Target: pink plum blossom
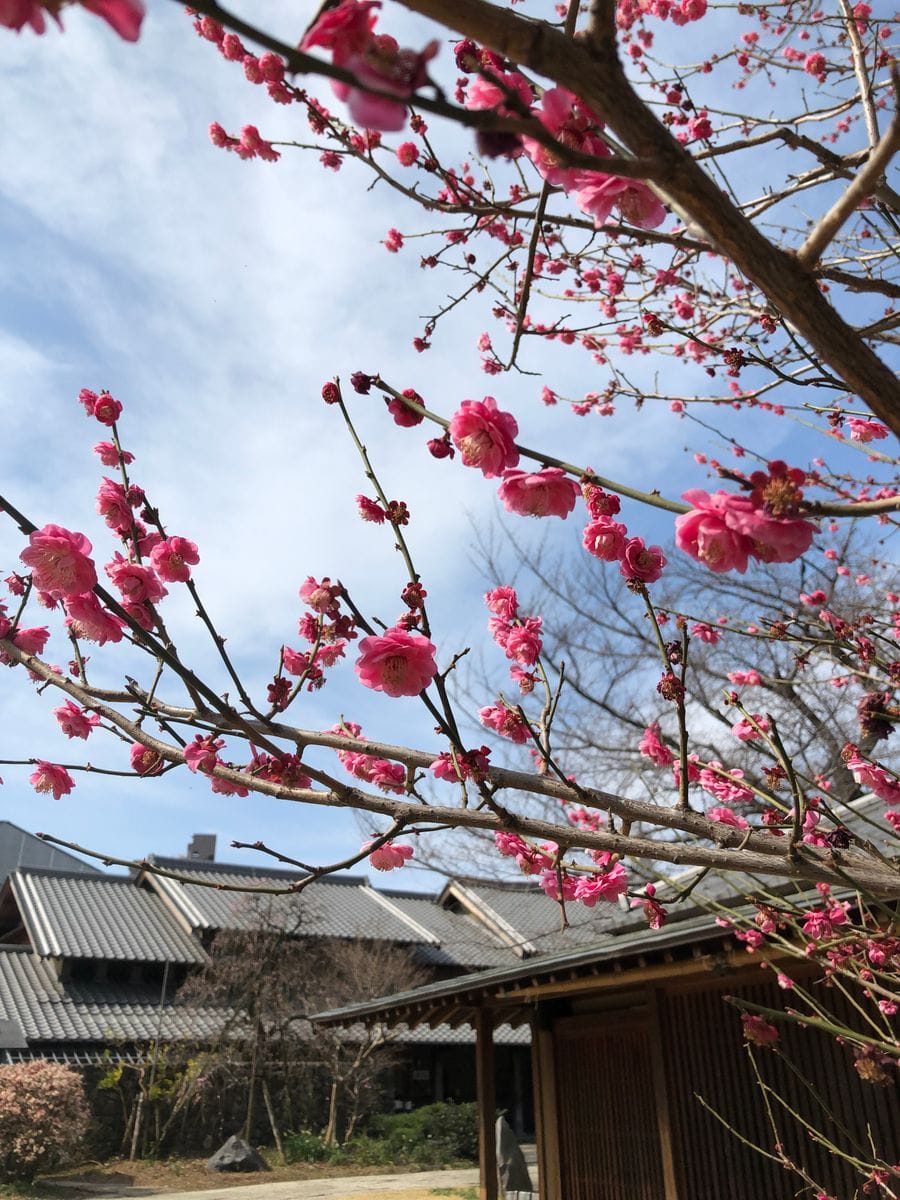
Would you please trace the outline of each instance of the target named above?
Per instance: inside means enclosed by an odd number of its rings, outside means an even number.
[[[644,229],[657,228],[666,218],[666,208],[646,184],[636,180],[595,172],[583,172],[574,179],[569,190],[575,191],[575,201],[581,210],[594,218],[595,225],[600,227],[608,221],[613,208],[617,208],[622,218],[631,224]]]
[[[659,546],[647,546],[641,537],[632,537],[627,540],[620,556],[620,572],[627,580],[637,580],[643,583],[657,582],[668,562]]]
[[[507,657],[514,660],[521,666],[532,666],[536,663],[542,648],[542,641],[540,634],[542,618],[529,617],[509,630],[504,647]]]
[[[30,628],[17,628],[11,639],[14,645],[26,655],[38,655],[42,653],[49,638],[49,629],[45,627],[32,627]],[[8,665],[11,660],[3,656],[0,660]]]
[[[120,461],[126,465],[130,465],[134,460],[134,455],[128,451],[122,450],[120,459],[120,452],[113,442],[103,441],[98,443],[93,447],[94,453],[98,455],[102,464],[109,467],[117,467]]]
[[[342,587],[338,584],[332,584],[329,577],[325,577],[319,582],[310,575],[299,590],[299,598],[314,611],[330,617],[337,617],[339,608],[338,601]]]
[[[769,728],[769,721],[760,714],[753,714],[752,721],[746,717],[738,721],[732,728],[732,735],[742,741],[749,741],[759,739]]]
[[[718,644],[721,634],[716,629],[704,622],[699,622],[691,625],[691,634],[700,641],[709,644]]]
[[[779,1033],[776,1027],[757,1014],[743,1013],[741,1017],[743,1028],[743,1035],[746,1041],[762,1047],[770,1046],[779,1039]]]
[[[392,697],[415,696],[430,685],[437,671],[434,655],[436,647],[426,637],[412,634],[398,627],[393,627],[380,636],[370,636],[362,639],[359,646],[360,655],[354,667],[362,685]]]
[[[199,563],[199,554],[196,544],[182,537],[174,536],[160,541],[155,544],[150,553],[151,566],[162,581],[169,582],[186,582],[191,576],[190,567]]]
[[[197,733],[194,740],[184,748],[184,762],[193,773],[199,772],[210,773],[218,764],[218,750],[224,746],[224,739],[216,739],[211,735],[205,736]]]
[[[878,421],[867,419],[850,417],[848,421],[850,441],[864,443],[885,438],[889,435],[887,428]]]
[[[497,69],[491,69],[491,80],[479,75],[470,80],[466,95],[466,107],[473,110],[495,110],[500,116],[511,116],[522,115],[523,110],[530,110],[533,100],[532,91],[526,79],[517,71],[507,72]],[[510,102],[510,96],[515,97],[519,102],[517,106]]]
[[[487,395],[483,401],[465,400],[452,418],[449,427],[452,439],[460,453],[464,465],[481,469],[487,479],[501,476],[505,470],[518,466],[519,452],[515,445],[515,438],[518,433],[518,425],[513,416],[498,409],[496,399]]]
[[[551,135],[566,148],[599,157],[609,157],[610,151],[598,132],[603,124],[591,109],[564,87],[546,89],[542,97],[540,108],[532,110]],[[531,138],[522,136],[522,145],[541,176],[550,183],[569,191],[578,186],[578,182],[584,175],[583,169],[566,168],[553,149]]]
[[[135,773],[141,776],[152,776],[159,775],[163,770],[165,762],[161,756],[156,750],[144,746],[139,743],[133,743],[130,750],[130,762]]]
[[[579,492],[579,485],[560,468],[550,467],[534,473],[514,469],[505,471],[498,493],[507,511],[520,515],[538,517],[555,516],[565,519],[573,509]]]
[[[660,736],[660,728],[658,723],[653,723],[645,729],[638,746],[640,754],[649,759],[655,764],[661,766],[670,765],[674,760],[674,756],[671,750],[665,745]]]
[[[701,785],[707,792],[727,804],[750,802],[753,798],[753,791],[742,782],[745,773],[739,768],[726,770],[721,763],[711,759],[707,766],[701,769],[698,778]]]
[[[600,900],[611,902],[627,891],[628,881],[627,871],[621,862],[617,862],[613,867],[601,874],[582,876],[577,881],[574,892],[574,898],[588,907],[592,907]]]
[[[487,607],[498,619],[509,622],[516,618],[518,611],[518,597],[514,588],[507,586],[500,586],[486,593],[484,598]]]
[[[720,823],[726,824],[738,829],[744,829],[748,828],[748,821],[744,818],[735,814],[731,808],[724,806],[710,808],[706,814],[711,819]]]
[[[134,42],[138,40],[145,9],[141,0],[80,0],[81,6],[105,20],[124,40]],[[46,28],[45,13],[52,16],[61,29],[62,25],[59,15],[60,4],[35,0],[0,0],[0,25],[19,31],[27,25],[37,34],[43,34]]]
[[[95,642],[102,646],[108,642],[118,643],[121,639],[124,623],[121,619],[105,610],[96,596],[90,592],[66,600],[64,606],[67,614],[65,624],[72,634],[78,638]]]
[[[120,592],[125,602],[131,605],[155,604],[167,595],[167,590],[158,578],[152,567],[124,559],[122,555],[117,553],[112,561],[105,566],[106,573],[113,584]]]
[[[380,871],[389,871],[403,867],[409,858],[413,857],[413,849],[410,845],[398,844],[391,841],[387,841],[369,853],[368,860],[373,868]],[[369,848],[364,845],[363,850]]]
[[[86,739],[101,720],[97,713],[90,713],[79,707],[71,700],[52,710],[63,733],[70,738]]]
[[[711,495],[701,489],[691,489],[682,497],[694,507],[689,513],[678,516],[675,521],[676,543],[679,548],[717,573],[733,570],[745,573],[752,547],[748,538],[734,528],[730,517],[735,500],[751,508],[749,500],[720,491]]]
[[[29,535],[29,547],[20,554],[21,560],[31,569],[33,586],[58,598],[67,597],[91,591],[97,583],[97,574],[91,557],[92,545],[83,534],[70,531],[56,525],[49,524]]]
[[[481,780],[486,778],[490,765],[489,759],[490,749],[486,746],[453,755],[443,751],[429,767],[436,778],[455,783],[465,779]]]
[[[531,739],[528,726],[521,713],[503,703],[481,708],[479,712],[479,718],[482,724],[517,744],[522,744]]]
[[[582,541],[585,549],[595,557],[602,561],[611,562],[618,561],[624,552],[627,536],[627,527],[604,516],[588,524],[584,530]]]
[[[102,516],[109,527],[120,534],[131,532],[133,516],[123,485],[108,478],[104,477],[97,495],[96,504],[96,511]]]
[[[67,770],[61,766],[49,763],[41,760],[36,760],[36,771],[30,775],[29,780],[37,793],[52,793],[54,799],[59,800],[62,796],[70,793],[76,785]]]

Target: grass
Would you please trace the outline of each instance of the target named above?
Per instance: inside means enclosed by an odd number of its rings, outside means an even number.
[[[463,1188],[440,1188],[432,1189],[431,1195],[436,1196],[450,1197],[456,1200],[478,1200],[478,1190],[474,1187],[467,1187]]]

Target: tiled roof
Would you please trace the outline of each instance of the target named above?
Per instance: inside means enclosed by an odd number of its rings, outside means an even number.
[[[220,1030],[230,1015],[226,1010],[185,1006],[168,1002],[159,1012],[160,989],[151,985],[78,984],[58,981],[50,968],[34,956],[28,948],[3,947],[0,951],[0,1020],[9,1021],[19,1028],[33,1050],[42,1042],[59,1044],[131,1042],[147,1042],[159,1035],[165,1041],[211,1036]]]
[[[445,901],[456,898],[464,909],[480,911],[488,924],[520,958],[589,945],[622,928],[644,923],[632,913],[620,910],[617,905],[605,903],[589,908],[579,904],[568,904],[565,911],[567,926],[563,927],[561,907],[546,895],[536,883],[506,884],[475,880],[453,881],[444,892]]]
[[[390,902],[432,933],[438,941],[439,945],[425,945],[416,949],[416,958],[427,965],[464,967],[473,969],[510,964],[517,961],[518,956],[480,922],[463,912],[452,911],[438,906],[434,897],[387,891],[385,895]]]
[[[44,841],[7,820],[0,820],[0,886],[10,873],[18,868],[48,868],[95,875],[103,874],[96,867]]]
[[[9,881],[34,950],[39,956],[71,959],[88,958],[118,961],[186,963],[202,963],[207,957],[199,943],[180,927],[157,896],[136,886],[131,878],[20,870],[13,873]]]
[[[325,879],[309,884],[300,894],[237,892],[224,889],[283,887],[303,876],[285,872],[259,873],[243,868],[153,858],[151,862],[196,880],[198,885],[147,872],[146,880],[180,913],[192,931],[246,930],[258,927],[261,920],[304,936],[381,940],[413,945],[434,943],[435,937],[406,917],[362,879],[350,877]]]

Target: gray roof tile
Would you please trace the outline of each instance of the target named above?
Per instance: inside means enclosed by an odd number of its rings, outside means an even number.
[[[195,932],[256,929],[262,920],[304,936],[381,940],[405,944],[428,944],[433,939],[379,898],[366,881],[354,878],[321,880],[309,885],[299,894],[237,892],[224,889],[237,887],[248,888],[283,887],[303,876],[284,872],[264,874],[244,869],[153,859],[154,865],[176,868],[180,875],[197,879],[198,885],[148,873],[148,882],[176,908]]]
[[[424,946],[416,950],[416,957],[427,965],[478,968],[511,964],[517,961],[518,956],[487,929],[482,923],[462,912],[456,912],[440,907],[432,896],[418,896],[387,891],[385,895],[390,902],[432,933],[440,945]]]
[[[169,1002],[163,1007],[160,1021],[159,988],[148,985],[120,986],[105,984],[79,984],[57,981],[51,969],[25,948],[3,947],[0,951],[0,1019],[13,1021],[22,1030],[32,1050],[41,1042],[60,1044],[84,1043],[143,1042],[155,1039],[158,1029],[163,1040],[177,1040],[209,1036],[220,1030],[230,1015],[228,1010],[181,1005]]]
[[[76,875],[57,872],[18,870],[10,878],[10,883],[34,950],[39,956],[146,962],[201,963],[206,957],[200,944],[181,928],[156,895],[136,886],[131,878],[123,877]]]

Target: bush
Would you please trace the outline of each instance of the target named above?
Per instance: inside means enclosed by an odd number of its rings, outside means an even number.
[[[372,1137],[381,1141],[388,1151],[391,1161],[428,1166],[459,1160],[475,1161],[478,1156],[477,1110],[475,1104],[437,1103],[407,1112],[379,1116],[372,1121],[371,1131]]]
[[[322,1162],[329,1158],[331,1148],[326,1146],[321,1136],[306,1130],[286,1134],[283,1139],[283,1147],[286,1159],[289,1164],[301,1162]]]
[[[86,1134],[89,1116],[82,1080],[78,1073],[60,1065],[41,1061],[32,1061],[0,1067],[0,1181],[31,1181],[37,1173],[59,1166],[75,1155]]]

